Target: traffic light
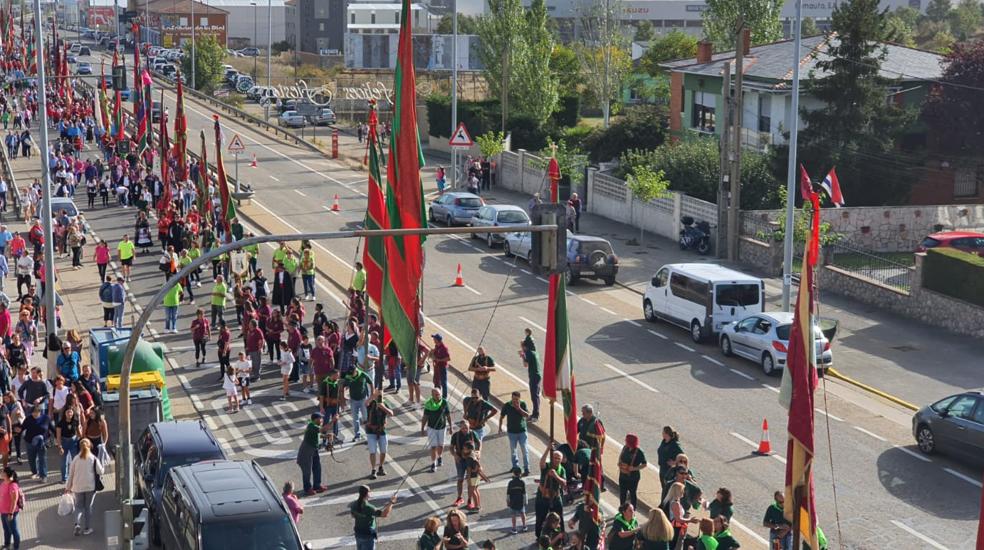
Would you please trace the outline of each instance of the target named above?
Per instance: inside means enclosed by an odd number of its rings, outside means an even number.
[[[126,67],[122,65],[118,65],[112,68],[112,84],[113,90],[123,91],[128,89],[126,77]]]
[[[531,267],[540,275],[563,273],[567,268],[567,214],[566,205],[549,203],[535,206],[532,213],[532,225],[556,225],[559,229],[555,232],[532,232]]]

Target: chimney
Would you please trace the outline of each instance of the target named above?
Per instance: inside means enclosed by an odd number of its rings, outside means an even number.
[[[697,63],[701,64],[710,62],[712,57],[713,47],[711,41],[701,41],[698,43],[697,58]]]
[[[742,39],[743,49],[743,56],[749,56],[750,52],[751,32],[749,28],[745,27],[742,31],[743,35]]]

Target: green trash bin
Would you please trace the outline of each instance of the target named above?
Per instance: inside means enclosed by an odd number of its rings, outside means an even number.
[[[168,393],[164,354],[164,346],[160,344],[153,344],[140,339],[137,345],[134,357],[132,372],[136,373],[143,372],[158,371],[165,383],[160,395],[162,415],[167,420],[173,420]],[[121,372],[123,355],[125,347],[113,345],[109,350],[109,374],[117,374]]]

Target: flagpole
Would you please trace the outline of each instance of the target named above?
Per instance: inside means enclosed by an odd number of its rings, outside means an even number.
[[[793,528],[792,548],[797,549],[801,548],[801,517],[802,485],[794,490],[792,506],[793,506]],[[807,480],[811,474],[810,474],[808,469]],[[797,0],[798,5],[801,0]]]
[[[793,252],[795,193],[795,182],[796,174],[798,137],[800,80],[801,19],[802,0],[796,0],[795,19],[793,24],[794,38],[793,71],[792,96],[789,146],[788,151],[785,222],[783,264],[782,301],[782,311],[790,312]]]

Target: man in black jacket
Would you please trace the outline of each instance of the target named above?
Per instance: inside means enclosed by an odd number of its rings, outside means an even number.
[[[292,275],[285,270],[281,264],[277,264],[274,274],[272,293],[272,304],[278,306],[282,314],[286,311],[286,308],[294,297],[294,284]]]

